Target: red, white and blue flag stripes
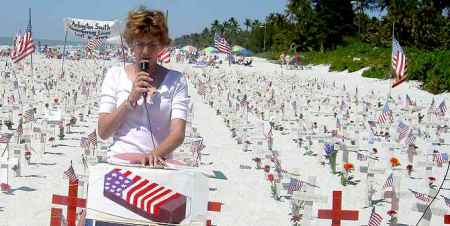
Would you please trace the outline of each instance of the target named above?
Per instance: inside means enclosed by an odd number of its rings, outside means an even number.
[[[102,45],[103,41],[103,39],[101,39],[98,37],[93,37],[95,38],[91,38],[88,42],[86,46],[86,50],[90,52],[91,52],[97,48]]]
[[[377,123],[382,124],[386,123],[389,120],[391,123],[393,120],[392,111],[389,107],[387,100],[384,106],[382,112],[377,119]]]
[[[432,199],[429,195],[422,193],[414,191],[410,189],[409,189],[413,194],[416,198],[422,201],[427,203],[431,201]]]
[[[407,60],[406,55],[405,55],[403,50],[399,43],[395,38],[393,35],[392,40],[393,38],[392,45],[392,67],[396,76],[395,79],[394,84],[391,86],[394,87],[400,84],[404,81],[406,80]]]
[[[162,222],[177,223],[181,222],[185,218],[186,206],[186,196],[185,196],[166,187],[150,181],[135,174],[128,170],[116,168],[105,175],[104,180],[104,195],[113,201],[122,205],[128,209],[137,213],[142,216],[152,220],[157,220]],[[170,205],[170,208],[165,208]],[[163,217],[166,219],[161,219]]]
[[[15,44],[10,56],[12,61],[16,63],[20,61],[35,51],[35,46],[33,42],[31,31],[27,31],[24,35],[18,34],[16,35]]]
[[[158,61],[162,62],[163,63],[170,63],[171,55],[171,50],[169,48],[165,48],[161,50],[158,54]]]
[[[450,198],[448,198],[444,196],[441,195],[444,199],[445,204],[449,207],[450,207]]]
[[[399,135],[399,140],[402,141],[407,135],[410,128],[410,127],[401,121],[400,120],[397,126],[397,132]]]
[[[290,183],[288,185],[287,189],[287,193],[289,194],[293,194],[294,191],[299,191],[303,186],[303,182],[295,178],[292,178],[291,176]]]
[[[71,183],[73,183],[77,181],[78,181],[78,179],[76,175],[72,166],[71,164],[70,166],[65,172],[64,170],[64,175],[67,176],[67,177]]]
[[[389,187],[393,187],[393,174],[391,173],[386,180],[385,184],[384,184],[382,189],[384,190],[385,189]]]
[[[442,164],[447,161],[449,160],[449,158],[447,153],[434,153],[433,156],[433,161],[434,161],[438,164]]]
[[[231,54],[231,47],[229,43],[228,43],[226,39],[217,33],[215,33],[214,40],[214,47],[219,50],[219,51],[227,54]]]
[[[371,213],[368,224],[368,226],[380,226],[383,219],[381,215],[375,212],[375,208],[374,208]]]

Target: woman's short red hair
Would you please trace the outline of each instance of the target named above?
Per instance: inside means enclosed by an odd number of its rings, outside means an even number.
[[[170,39],[168,36],[168,28],[166,22],[165,16],[161,11],[153,10],[149,10],[142,6],[138,8],[129,12],[125,29],[124,34],[125,41],[127,42],[128,46],[132,46],[135,40],[145,37],[158,40],[161,45],[166,46],[170,44]]]

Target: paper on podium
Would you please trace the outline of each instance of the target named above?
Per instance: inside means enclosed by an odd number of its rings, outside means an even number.
[[[154,182],[168,187],[186,196],[187,198],[186,219],[180,223],[185,224],[201,222],[206,222],[208,199],[208,193],[209,191],[207,178],[200,173],[194,170],[170,170],[120,166],[108,164],[98,164],[89,168],[89,183],[87,205],[87,219],[121,222],[138,223],[148,224],[150,221],[105,197],[103,193],[104,176],[114,168],[119,168],[129,170],[142,177]]]

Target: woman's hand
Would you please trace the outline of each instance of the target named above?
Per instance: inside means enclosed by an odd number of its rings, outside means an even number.
[[[149,75],[147,72],[141,71],[142,72],[138,72],[137,76],[133,83],[132,89],[130,93],[128,98],[131,103],[136,104],[137,102],[143,94],[143,93],[152,91],[153,86],[150,84],[154,81],[153,80]]]
[[[142,159],[141,162],[144,165],[148,165],[153,167],[156,166],[164,166],[166,165],[165,160],[161,157],[153,150]]]

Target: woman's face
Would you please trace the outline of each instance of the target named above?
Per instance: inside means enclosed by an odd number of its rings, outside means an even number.
[[[133,46],[133,50],[135,58],[137,63],[144,59],[149,61],[151,65],[152,64],[156,64],[157,62],[157,57],[162,48],[162,46],[159,41],[153,38],[149,38],[143,37],[144,38],[139,38],[134,41]]]

